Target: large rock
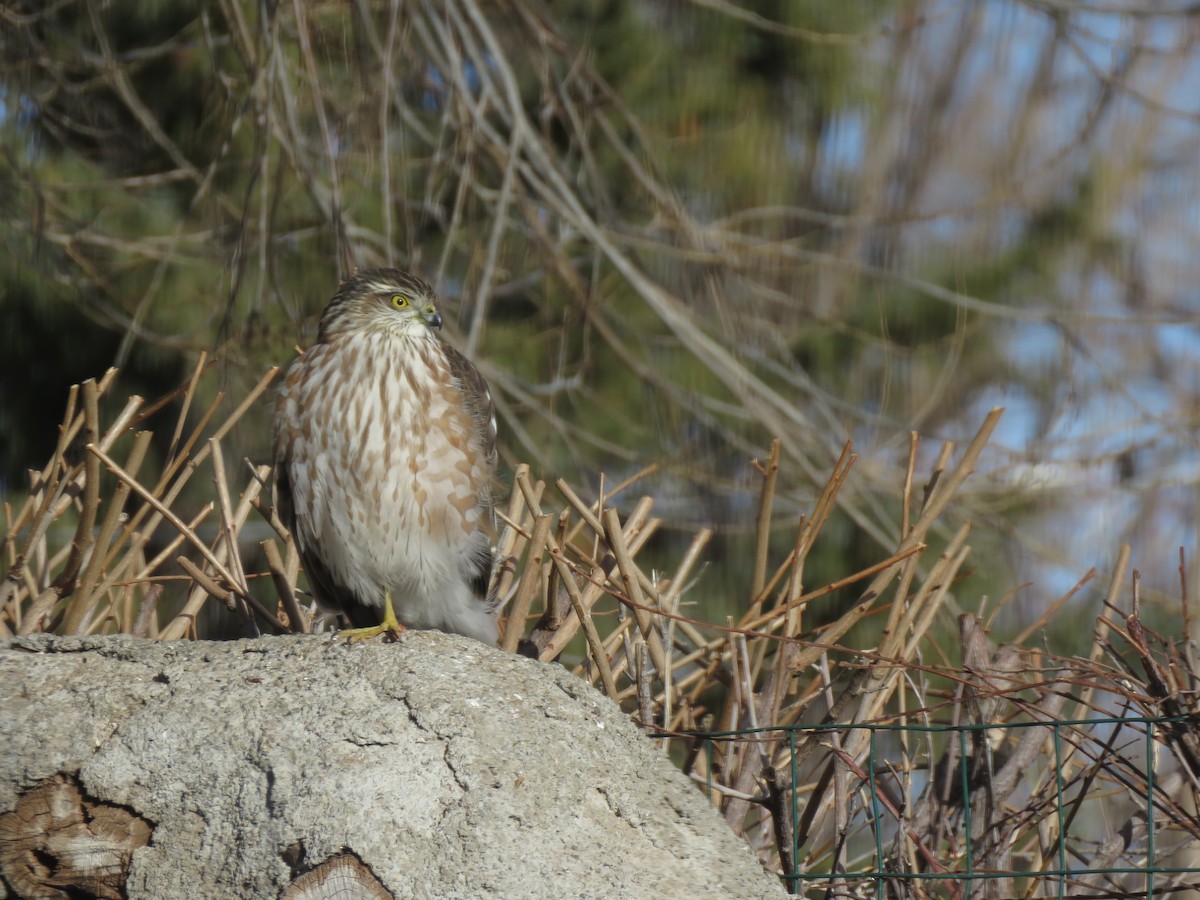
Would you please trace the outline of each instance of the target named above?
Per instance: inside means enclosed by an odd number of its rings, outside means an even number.
[[[606,698],[560,669],[503,653],[461,637],[412,631],[393,644],[370,642],[349,646],[326,637],[288,637],[224,643],[144,641],[125,637],[76,639],[41,636],[0,643],[0,819],[0,853],[9,890],[27,894],[37,882],[57,889],[40,896],[80,896],[72,890],[129,898],[277,897],[295,881],[337,883],[346,870],[398,897],[773,897],[784,893],[696,790]]]

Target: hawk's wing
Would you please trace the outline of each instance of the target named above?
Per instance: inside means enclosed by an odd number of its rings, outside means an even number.
[[[479,487],[479,506],[495,529],[495,499],[498,477],[497,431],[494,404],[486,381],[475,365],[457,350],[443,342],[443,347],[450,372],[461,387],[464,406],[474,424],[474,429],[487,464],[487,483]],[[472,587],[477,596],[484,599],[490,604],[495,602],[495,598],[488,596],[494,560],[489,559],[472,583]]]
[[[483,451],[488,461],[490,471],[494,473],[497,465],[497,431],[494,406],[489,386],[476,366],[462,354],[448,344],[442,343],[450,372],[462,387],[464,404],[474,424]]]

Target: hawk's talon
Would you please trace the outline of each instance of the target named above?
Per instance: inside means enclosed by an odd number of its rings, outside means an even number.
[[[395,615],[389,590],[385,590],[384,618],[380,625],[343,630],[339,636],[345,636],[347,645],[371,639],[381,634],[385,636],[385,642],[395,642],[403,632],[407,630],[405,626],[398,621]]]

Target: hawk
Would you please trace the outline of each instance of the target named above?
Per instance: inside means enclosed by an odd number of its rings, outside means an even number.
[[[440,629],[495,644],[498,634],[493,602],[486,596],[492,563],[493,496],[497,473],[495,415],[488,386],[476,367],[437,335],[442,323],[431,285],[395,268],[360,271],[342,283],[322,314],[317,341],[290,366],[277,396],[274,431],[276,506],[293,535],[314,595],[323,609],[344,614],[357,628],[350,633],[353,640],[410,627]]]

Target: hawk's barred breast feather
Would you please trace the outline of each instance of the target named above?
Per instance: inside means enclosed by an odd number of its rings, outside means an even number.
[[[345,614],[357,626],[377,623],[388,590],[398,619],[403,625],[457,632],[494,644],[498,630],[486,591],[490,568],[496,459],[494,414],[486,383],[473,364],[436,335],[441,322],[431,286],[397,269],[360,272],[343,283],[323,313],[318,340],[289,368],[277,398],[275,428],[276,502],[294,537],[314,594],[323,607]]]

